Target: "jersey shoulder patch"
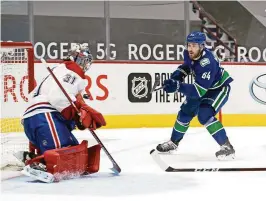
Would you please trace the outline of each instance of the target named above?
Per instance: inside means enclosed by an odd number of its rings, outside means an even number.
[[[201,58],[200,65],[203,67],[207,65],[211,63],[210,62],[209,58],[203,58],[202,60]]]

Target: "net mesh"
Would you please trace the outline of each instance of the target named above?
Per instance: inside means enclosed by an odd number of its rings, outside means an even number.
[[[22,134],[16,132],[22,132],[23,130],[21,123],[21,117],[25,108],[24,106],[28,100],[27,96],[28,94],[28,65],[29,61],[28,56],[28,49],[24,48],[14,47],[11,42],[9,46],[2,46],[2,42],[0,51],[1,61],[0,65],[1,71],[0,70],[1,82],[0,92],[1,94],[0,98],[1,104],[0,129],[1,137],[1,169],[12,166],[19,166],[23,165],[12,155],[15,153],[23,150],[27,150],[28,146],[28,142],[25,140],[17,142],[13,136]]]

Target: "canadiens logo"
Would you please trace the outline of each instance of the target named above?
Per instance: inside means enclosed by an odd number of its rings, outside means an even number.
[[[144,97],[148,94],[148,85],[147,87],[148,80],[144,77],[137,77],[139,78],[134,77],[134,79],[132,81],[132,86],[131,91],[134,96],[140,99]]]

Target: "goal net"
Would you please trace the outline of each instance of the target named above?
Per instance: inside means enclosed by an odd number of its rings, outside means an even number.
[[[16,140],[16,135],[24,135],[17,132],[24,132],[21,123],[21,118],[23,113],[25,109],[25,105],[28,100],[28,96],[29,92],[33,90],[34,86],[34,53],[32,44],[28,42],[1,42],[1,50],[0,48],[1,61],[0,65],[1,71],[0,97],[1,105],[0,124],[1,146],[1,169],[7,166],[18,165],[19,163],[13,155],[16,151],[28,150],[28,144],[25,140],[21,142]]]

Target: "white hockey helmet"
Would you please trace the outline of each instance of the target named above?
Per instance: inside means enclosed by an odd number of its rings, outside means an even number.
[[[68,53],[68,59],[69,59],[76,62],[79,66],[81,66],[84,72],[86,72],[90,67],[92,63],[93,59],[93,57],[91,53],[87,44],[86,43],[80,44],[79,43],[72,45],[72,46]]]

